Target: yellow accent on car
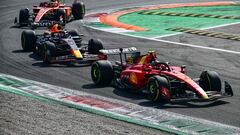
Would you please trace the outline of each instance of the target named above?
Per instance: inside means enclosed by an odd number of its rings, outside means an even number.
[[[135,73],[133,73],[135,72],[131,73],[129,79],[131,82],[131,83],[136,84],[137,84],[137,77]]]
[[[82,55],[80,51],[78,50],[73,50],[73,53],[74,57],[78,58],[82,58]]]
[[[144,64],[146,57],[147,56],[143,56],[138,64]]]
[[[204,93],[203,98],[204,99],[208,99],[209,98],[206,93],[205,95]]]

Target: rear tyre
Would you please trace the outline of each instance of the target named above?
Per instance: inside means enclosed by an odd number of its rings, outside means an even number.
[[[90,39],[88,43],[88,52],[91,54],[98,54],[99,52],[99,50],[103,49],[103,46],[101,41],[96,39]]]
[[[36,36],[34,31],[30,30],[26,30],[22,32],[21,37],[21,41],[22,49],[25,51],[34,51],[36,48]]]
[[[72,14],[75,20],[83,19],[83,18],[85,14],[85,4],[84,6],[83,2],[76,2],[78,3],[73,3],[72,8]]]
[[[150,77],[148,81],[147,88],[148,93],[147,95],[148,99],[152,100],[153,101],[169,101],[171,96],[170,95],[170,86],[168,80],[166,78],[156,75],[151,77]]]
[[[108,85],[112,82],[114,74],[112,65],[109,61],[103,60],[99,60],[101,61],[97,61],[92,64],[91,71],[91,75],[92,79],[95,84],[96,85],[100,86],[104,86]]]
[[[56,54],[56,47],[54,43],[47,41],[44,45],[43,51],[42,54],[43,52],[42,56],[43,62],[49,64],[51,63],[51,60],[53,60]]]
[[[220,92],[221,90],[221,81],[219,76],[217,72],[213,71],[203,71],[200,76],[199,84],[201,88],[205,91],[216,91]]]

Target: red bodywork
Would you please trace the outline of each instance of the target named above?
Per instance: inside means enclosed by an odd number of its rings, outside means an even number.
[[[154,56],[152,55],[146,54],[148,55],[141,56],[137,59],[136,63],[132,64],[131,65],[127,64],[123,66],[123,70],[121,73],[121,77],[120,75],[121,80],[124,80],[125,78],[129,78],[128,80],[131,85],[132,86],[137,90],[138,90],[147,86],[148,80],[150,76],[157,75],[164,76],[169,79],[169,78],[178,80],[185,83],[198,97],[206,98],[206,94],[205,92],[198,84],[185,74],[185,68],[181,67],[174,66],[170,66],[170,69],[165,69],[167,68],[162,65],[158,65],[154,66],[150,64]],[[169,92],[168,91],[167,93],[165,93],[170,100],[171,96]]]
[[[47,3],[41,3],[40,6],[33,6],[33,12],[35,16],[35,18],[34,22],[38,23],[43,17],[43,16],[48,14],[49,15],[55,15],[57,10],[60,9],[66,10],[65,11],[67,19],[68,18],[70,17],[72,13],[71,6],[66,6],[66,5],[59,2],[49,3],[45,2]]]
[[[199,78],[193,79],[187,76],[185,69],[185,65],[179,66],[171,66],[167,63],[157,61],[156,51],[150,49],[146,55],[140,55],[140,52],[134,47],[130,47],[128,48],[110,49],[106,50],[104,49],[100,50],[99,58],[101,61],[94,63],[92,67],[91,72],[92,79],[96,85],[100,85],[105,86],[110,84],[115,86],[121,89],[129,89],[134,90],[137,92],[144,93],[148,95],[149,99],[156,101],[160,99],[171,102],[205,102],[214,101],[221,98],[229,97],[233,96],[233,92],[231,87],[229,83],[225,81],[225,91],[223,94],[221,87],[221,81],[218,75],[215,71],[203,71]],[[120,61],[115,61],[115,64],[112,64],[108,59],[108,55],[120,55]],[[213,85],[217,84],[217,86]]]

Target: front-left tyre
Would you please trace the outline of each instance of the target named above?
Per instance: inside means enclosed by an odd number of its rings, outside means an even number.
[[[159,101],[163,103],[163,102],[168,101],[169,101],[171,97],[170,87],[169,80],[168,82],[167,78],[157,75],[153,75],[155,76],[150,77],[147,84],[147,95],[148,99],[157,102],[155,101]]]
[[[26,7],[25,9],[21,9],[19,13],[19,25],[22,26],[27,26],[28,25],[30,14],[29,16],[29,11]]]
[[[22,49],[25,51],[34,51],[36,48],[36,36],[34,31],[30,30],[26,30],[22,32],[21,37],[21,41]]]

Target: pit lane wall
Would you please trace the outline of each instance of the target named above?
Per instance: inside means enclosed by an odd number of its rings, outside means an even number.
[[[86,93],[79,91],[51,85],[34,81],[21,78],[9,75],[4,74],[0,74],[0,90],[11,93],[32,98],[45,102],[51,102],[49,103],[59,104],[79,110],[107,117],[114,119],[131,123],[160,130],[166,132],[175,134],[186,135],[184,134],[193,135],[217,135],[224,134],[233,135],[240,134],[240,128],[226,125],[219,123],[192,117],[182,115],[154,108],[149,108],[126,102]]]

